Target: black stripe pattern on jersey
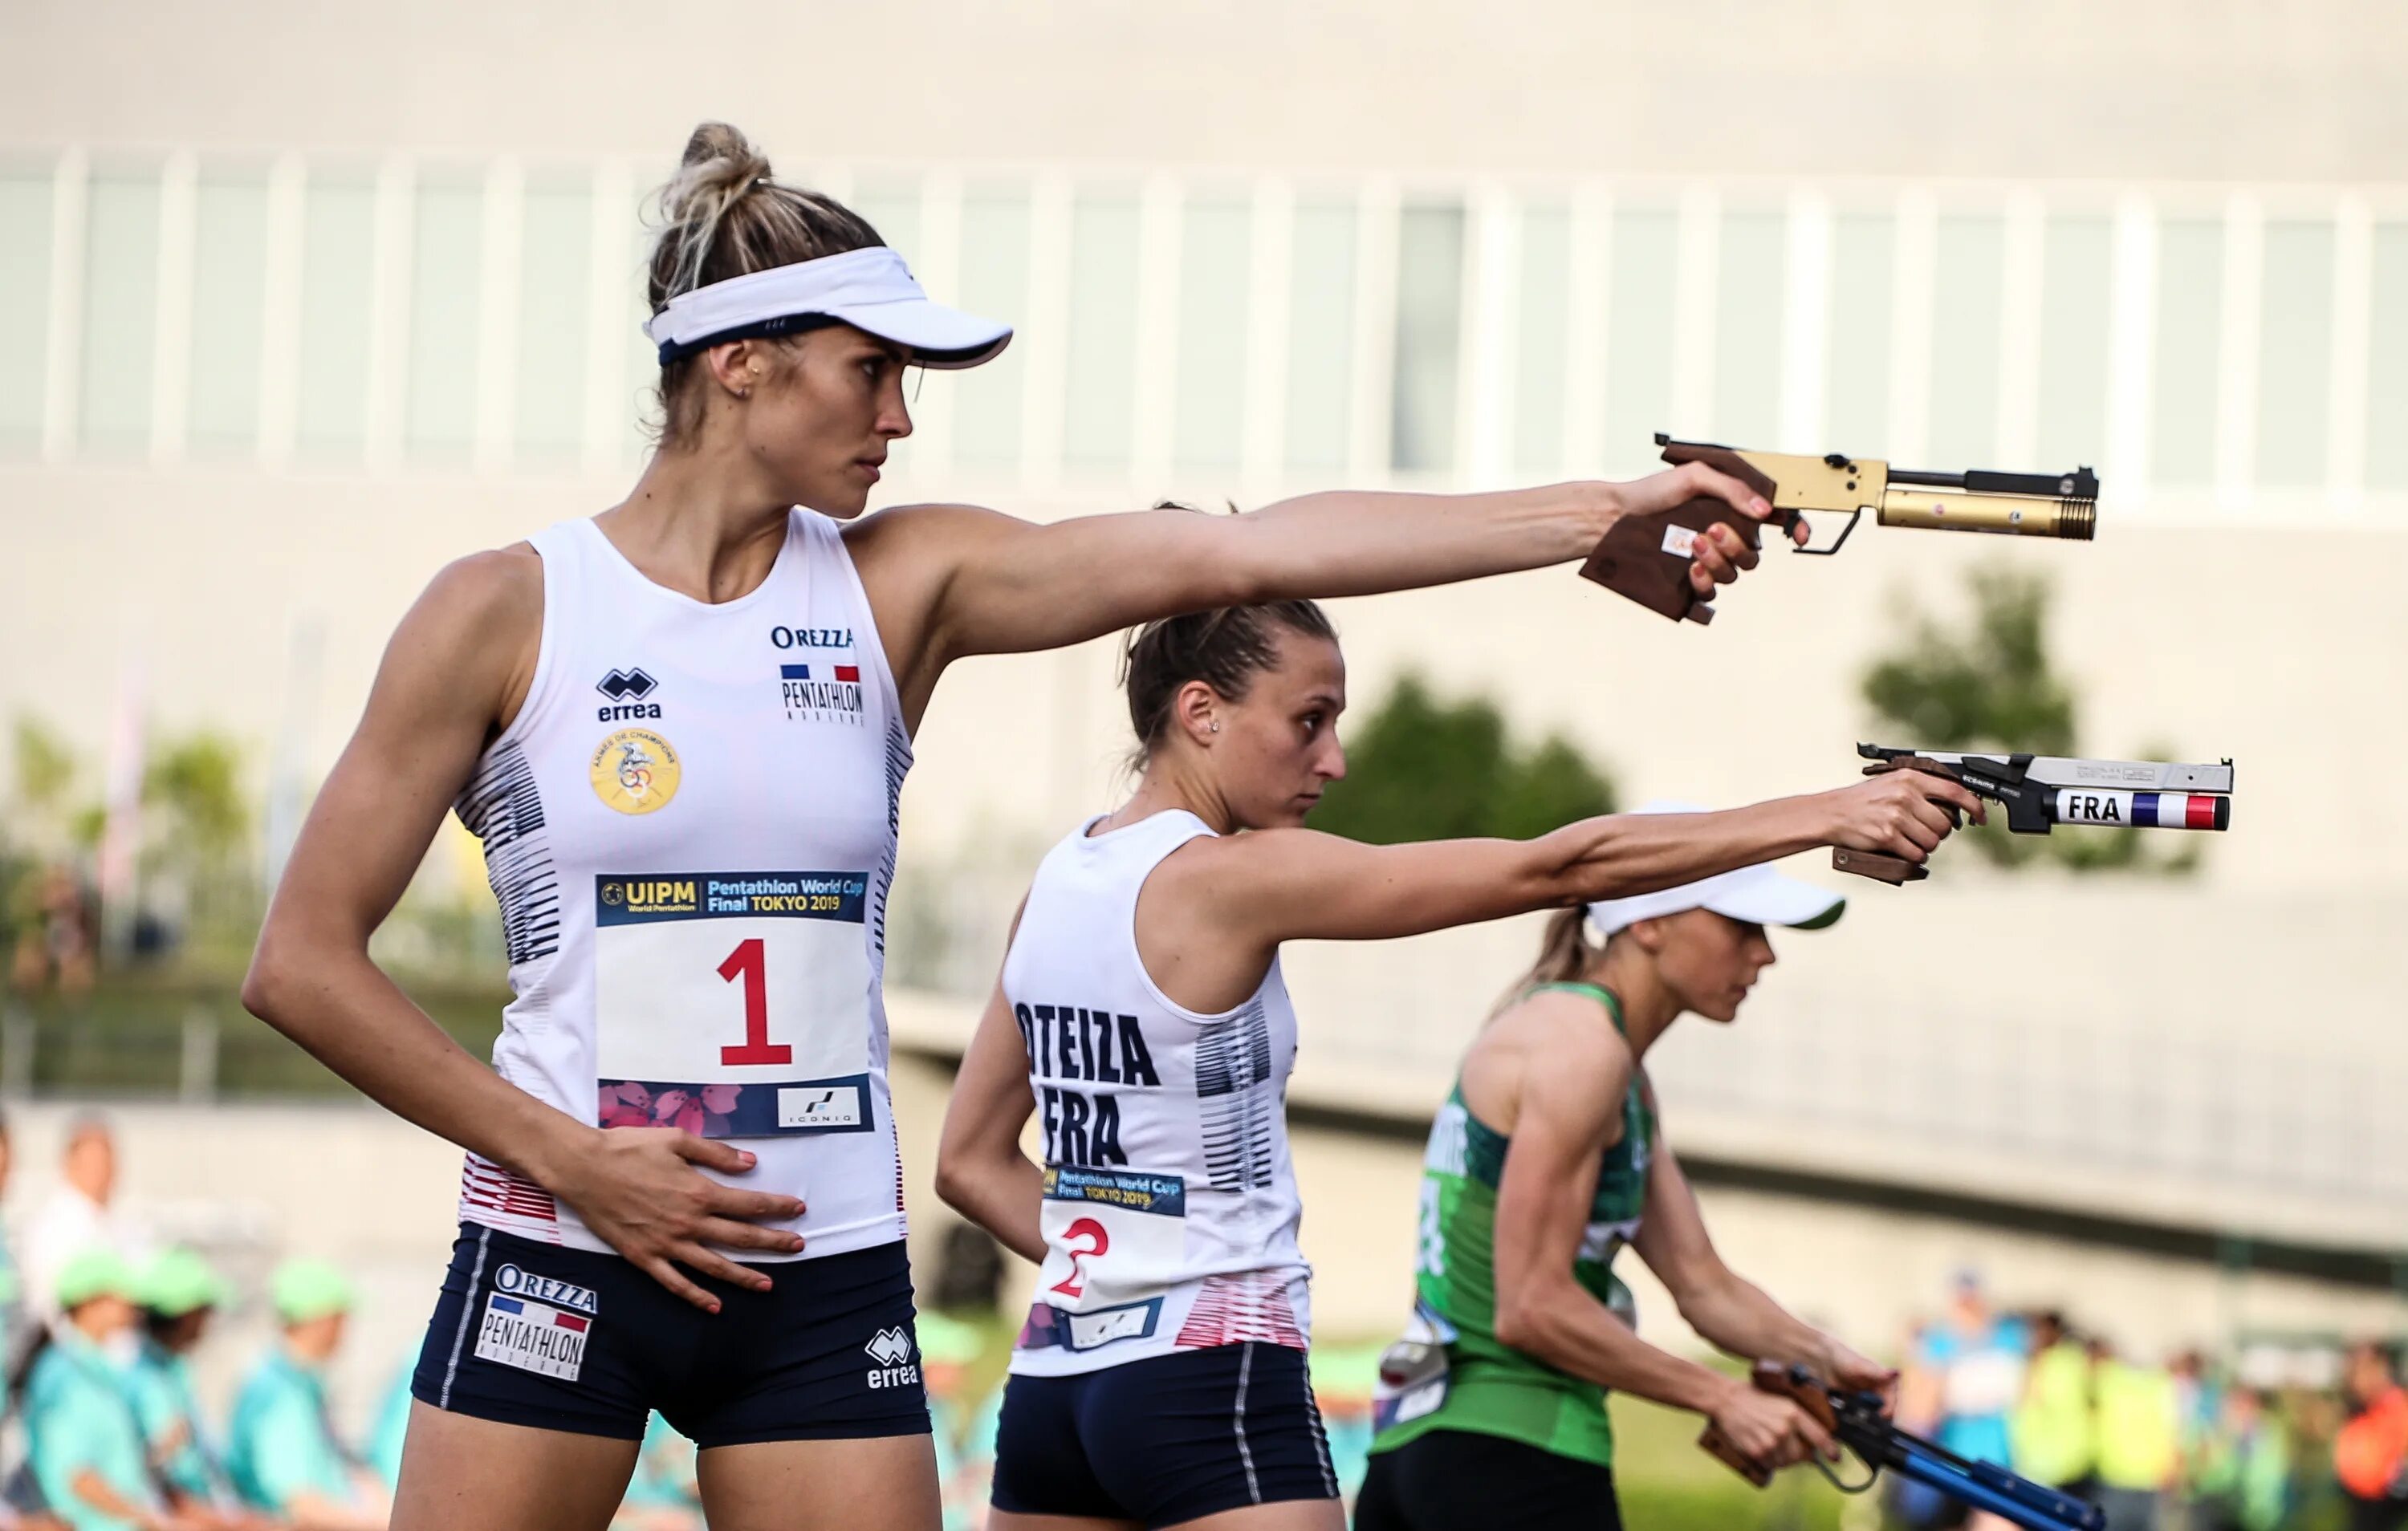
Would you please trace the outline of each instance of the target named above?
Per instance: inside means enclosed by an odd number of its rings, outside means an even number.
[[[899,797],[911,760],[911,746],[899,720],[890,717],[885,744],[885,761],[889,833],[886,848],[870,891],[869,909],[871,951],[882,964],[884,956],[884,922],[899,849]]]
[[[1274,1167],[1274,1127],[1280,1105],[1272,1071],[1269,1019],[1260,994],[1239,1012],[1201,1029],[1196,1048],[1196,1077],[1207,1166],[1212,1187],[1229,1192],[1271,1185]]]
[[[512,742],[494,750],[455,806],[463,824],[482,841],[489,880],[501,911],[508,961],[514,965],[553,955],[558,947],[560,923],[557,880],[548,840],[543,806],[535,773],[519,744]]]

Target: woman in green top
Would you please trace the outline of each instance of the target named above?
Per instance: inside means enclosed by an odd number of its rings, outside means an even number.
[[[1834,1451],[1828,1436],[1796,1405],[1640,1340],[1612,1262],[1627,1243],[1673,1294],[1684,1321],[1714,1345],[1743,1358],[1804,1364],[1824,1379],[1852,1388],[1886,1388],[1893,1374],[1791,1316],[1721,1262],[1661,1128],[1641,1060],[1674,1022],[1690,1011],[1727,1023],[1773,954],[1766,925],[1820,928],[1840,917],[1842,898],[1759,866],[1666,890],[1555,915],[1536,967],[1473,1044],[1431,1132],[1421,1186],[1414,1326],[1383,1364],[1379,1433],[1357,1510],[1356,1531],[1527,1531],[1618,1526],[1605,1393],[1615,1389],[1704,1415],[1746,1454],[1775,1467]]]

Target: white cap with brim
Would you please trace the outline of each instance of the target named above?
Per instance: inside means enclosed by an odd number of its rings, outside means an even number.
[[[930,302],[897,252],[882,245],[740,275],[677,295],[643,325],[664,364],[715,345],[744,338],[794,334],[838,322],[908,349],[911,365],[939,369],[972,368],[1003,351],[1013,333],[1010,326]]]
[[[1773,870],[1770,866],[1757,865],[1646,894],[1589,904],[1589,924],[1600,939],[1641,921],[1703,909],[1746,923],[1817,930],[1836,923],[1845,909],[1845,897]],[[1640,813],[1691,813],[1710,810],[1685,802],[1657,801],[1635,810]]]

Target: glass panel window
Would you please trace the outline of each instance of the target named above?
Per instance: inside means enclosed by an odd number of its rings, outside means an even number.
[[[1626,208],[1613,214],[1608,300],[1604,460],[1610,473],[1646,472],[1655,462],[1654,433],[1669,428],[1673,350],[1672,292],[1675,265],[1676,219],[1671,211],[1660,208]]]
[[[202,455],[235,455],[254,450],[258,437],[266,308],[267,188],[263,174],[203,174],[195,190],[191,348],[186,434],[192,451]]]
[[[1887,214],[1844,214],[1834,219],[1825,428],[1830,450],[1887,460],[1892,451],[1889,430],[1892,321],[1896,224]]]
[[[89,185],[79,431],[84,447],[107,454],[125,454],[149,446],[156,332],[161,195],[157,174],[103,173],[93,175]]]
[[[0,164],[0,451],[28,451],[39,442],[45,411],[53,179],[48,166]]]
[[[2372,234],[2365,481],[2370,488],[2395,491],[2408,489],[2408,223],[2377,224]]]
[[[1749,212],[1726,215],[1719,229],[1713,383],[1713,439],[1744,443],[1770,442],[1776,428],[1779,402],[1785,259],[1785,220],[1775,213]]]
[[[2051,220],[2043,237],[2036,462],[2028,465],[2002,464],[2000,469],[2059,472],[2101,461],[2106,436],[2111,227],[2104,218]]]
[[[1454,466],[1464,268],[1465,211],[1459,205],[1408,207],[1400,212],[1392,406],[1391,465],[1399,471],[1444,472]]]
[[[1566,455],[1564,398],[1570,368],[1570,215],[1560,205],[1527,207],[1523,216],[1516,331],[1513,407],[1513,462],[1519,475],[1550,476],[1563,472]]]
[[[368,179],[322,179],[313,173],[305,190],[296,431],[299,444],[311,452],[354,456],[364,443],[375,253],[375,187]]]
[[[1031,274],[1031,214],[1025,190],[989,189],[969,193],[963,206],[962,292],[958,302],[969,312],[1007,322],[1020,322],[1027,307]],[[953,448],[957,460],[969,465],[1002,465],[1019,461],[1025,391],[1023,353],[1016,345],[982,367],[944,374],[942,379],[958,391]]]
[[[2225,230],[2222,222],[2205,220],[2168,220],[2159,225],[2157,239],[2157,290],[2152,369],[2151,477],[2156,483],[2171,486],[2205,486],[2214,480],[2223,297]]]
[[[1942,470],[2004,468],[1996,462],[2000,366],[2000,308],[2003,293],[2003,222],[1996,217],[1945,216],[1938,221],[1934,254],[1930,414],[1927,453],[1929,466]]]
[[[447,178],[422,180],[416,190],[411,225],[407,393],[404,400],[407,440],[412,454],[441,458],[465,458],[475,435],[477,418],[483,212],[481,189],[470,179]]]
[[[1135,200],[1127,195],[1082,195],[1073,206],[1064,453],[1066,463],[1096,469],[1123,468],[1129,460],[1134,421],[1140,213]]]
[[[1348,467],[1353,370],[1354,318],[1357,251],[1357,210],[1351,202],[1299,200],[1294,210],[1291,249],[1283,456],[1289,467],[1310,473],[1335,473]]]
[[[566,460],[576,455],[583,437],[586,373],[593,259],[594,202],[590,187],[583,179],[535,181],[526,190],[522,210],[513,427],[519,455],[537,462]]]
[[[1252,261],[1252,214],[1247,203],[1226,199],[1193,201],[1185,207],[1182,238],[1173,454],[1181,465],[1210,468],[1235,468],[1240,456]]]
[[[2257,481],[2271,486],[2320,485],[2326,478],[2335,236],[2330,222],[2275,221],[2265,225],[2256,448]]]

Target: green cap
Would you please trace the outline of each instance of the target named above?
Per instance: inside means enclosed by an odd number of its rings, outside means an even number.
[[[923,1312],[915,1320],[916,1342],[923,1363],[966,1366],[974,1363],[985,1349],[984,1337],[979,1329],[961,1321],[935,1312]]]
[[[135,1295],[140,1306],[168,1317],[180,1317],[199,1309],[221,1305],[227,1295],[223,1282],[200,1256],[187,1249],[172,1249],[157,1256],[140,1272]]]
[[[348,1279],[332,1264],[320,1260],[297,1258],[280,1266],[273,1277],[271,1290],[273,1307],[280,1321],[288,1324],[300,1324],[338,1313],[348,1312],[354,1304],[354,1292]]]
[[[72,1309],[103,1295],[132,1298],[136,1285],[134,1273],[125,1260],[114,1251],[90,1247],[70,1258],[62,1269],[56,1283],[56,1297],[62,1309]]]

